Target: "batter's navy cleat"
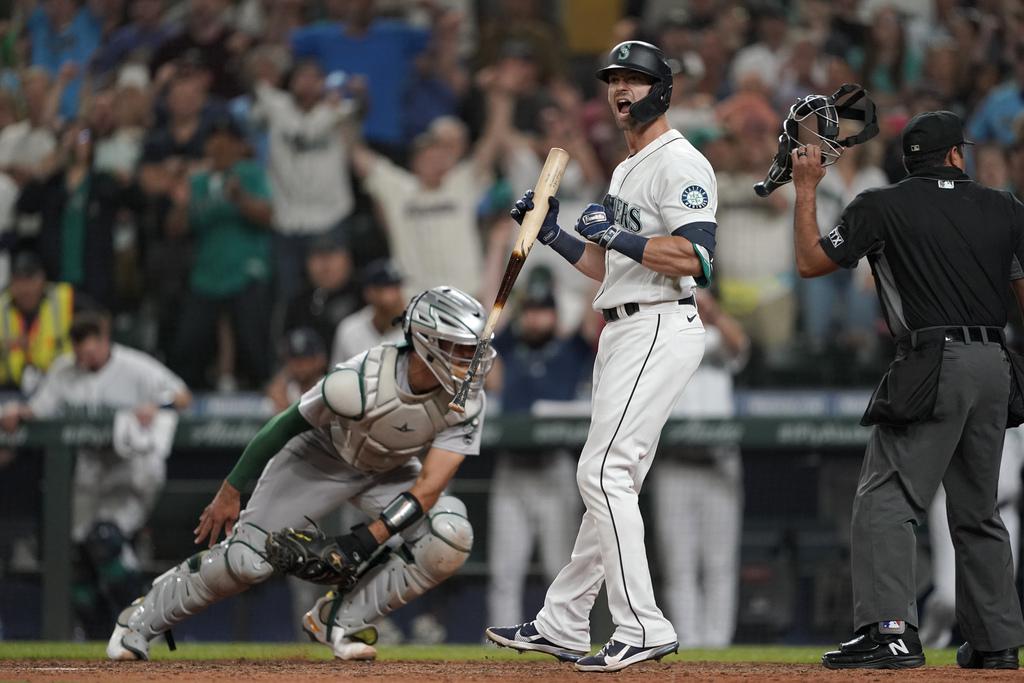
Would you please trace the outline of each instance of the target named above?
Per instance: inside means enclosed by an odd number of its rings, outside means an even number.
[[[486,637],[497,645],[514,649],[523,652],[539,652],[552,655],[561,661],[570,662],[575,662],[586,655],[585,651],[575,650],[557,645],[540,635],[533,621],[510,627],[490,627],[485,630]]]
[[[667,655],[677,652],[678,648],[678,642],[645,648],[632,646],[617,641],[613,639],[595,654],[580,659],[575,663],[575,667],[578,671],[591,672],[613,672],[644,661],[658,661]]]
[[[822,664],[829,669],[865,668],[870,669],[901,669],[922,667],[925,663],[925,658],[918,633],[910,627],[903,634],[884,634],[879,632],[877,625],[872,625],[867,631],[851,640],[841,644],[839,650],[827,652],[822,656]]]
[[[983,651],[975,650],[969,643],[964,642],[957,651],[956,660],[960,668],[971,669],[1019,669],[1018,648],[1012,648],[996,651]]]

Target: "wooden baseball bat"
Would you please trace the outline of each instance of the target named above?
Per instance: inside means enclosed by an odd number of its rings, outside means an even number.
[[[505,270],[499,289],[467,372],[449,407],[453,412],[464,413],[470,385],[479,369],[480,362],[490,347],[492,336],[513,286],[536,239],[548,209],[548,199],[556,194],[569,159],[568,153],[560,148],[551,148],[534,188],[534,208],[525,214]]]

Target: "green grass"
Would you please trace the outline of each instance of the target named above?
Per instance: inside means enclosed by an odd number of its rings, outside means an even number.
[[[161,642],[153,644],[152,655],[153,660],[207,660],[230,659],[274,660],[291,659],[330,660],[330,651],[322,645],[309,644],[254,643],[180,643],[177,651],[171,653]],[[511,650],[485,645],[457,645],[423,646],[402,645],[379,647],[380,660],[432,660],[455,661],[507,660],[526,661],[530,660],[551,661],[544,655],[519,655]],[[815,665],[819,663],[823,647],[749,646],[736,646],[723,650],[689,650],[663,661],[759,662],[787,663]],[[23,641],[0,642],[0,659],[72,659],[85,660],[102,659],[105,655],[105,643],[94,642],[82,643]],[[927,660],[930,665],[949,665],[954,663],[955,650],[927,650]]]

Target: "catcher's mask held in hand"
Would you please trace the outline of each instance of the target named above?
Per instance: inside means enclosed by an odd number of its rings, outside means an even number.
[[[759,196],[765,197],[777,188],[792,180],[792,151],[810,144],[820,145],[823,165],[827,166],[836,162],[845,148],[866,142],[879,132],[875,105],[867,95],[867,91],[857,84],[844,84],[831,96],[811,95],[798,99],[783,122],[778,150],[764,181],[755,185],[754,189]],[[839,140],[840,119],[862,121],[865,125],[858,133]]]

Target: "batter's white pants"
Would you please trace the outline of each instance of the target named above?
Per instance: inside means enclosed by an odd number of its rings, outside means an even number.
[[[517,466],[515,453],[501,455],[495,465],[489,502],[488,550],[490,581],[488,593],[489,624],[514,624],[522,621],[524,587],[534,546],[538,546],[540,563],[546,579],[549,583],[555,578],[572,546],[575,521],[579,516],[580,500],[574,491],[574,462],[565,451],[545,452],[543,464],[533,467]]]
[[[929,509],[929,531],[933,579],[933,592],[929,595],[920,630],[921,642],[927,647],[944,647],[948,645],[956,622],[955,597],[955,558],[946,511],[946,497],[944,488],[940,486]],[[999,513],[1009,535],[1014,567],[1018,567],[1020,562],[1021,486],[1021,469],[1024,462],[1024,427],[1007,430],[1004,442],[997,494]]]
[[[608,324],[601,334],[594,372],[591,426],[577,468],[577,483],[586,508],[571,558],[549,587],[544,607],[535,619],[539,634],[563,646],[581,650],[590,650],[589,614],[603,581],[606,587],[615,640],[636,647],[658,646],[676,641],[675,631],[656,604],[644,541],[644,524],[638,505],[639,493],[653,460],[660,436],[672,409],[703,356],[705,332],[693,306],[672,304],[658,306]]]
[[[668,613],[677,631],[680,646],[686,648],[709,647],[727,647],[731,642],[735,631],[739,580],[739,555],[743,500],[741,459],[737,449],[727,447],[712,463],[698,464],[662,459],[653,485],[659,556],[664,577]]]

